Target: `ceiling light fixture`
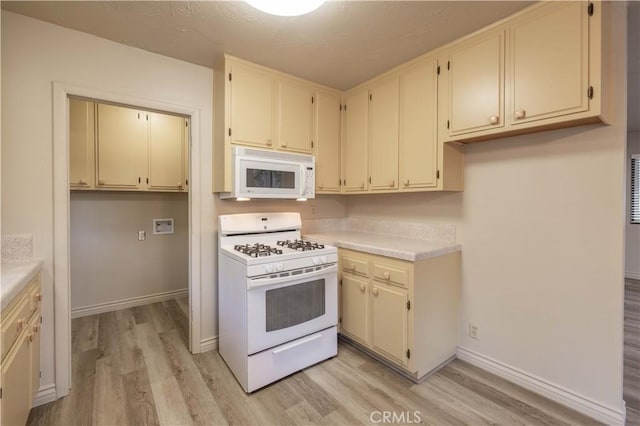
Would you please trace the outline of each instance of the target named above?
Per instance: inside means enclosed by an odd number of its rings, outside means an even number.
[[[244,0],[251,6],[259,10],[269,14],[281,16],[297,16],[309,13],[320,7],[326,0]]]

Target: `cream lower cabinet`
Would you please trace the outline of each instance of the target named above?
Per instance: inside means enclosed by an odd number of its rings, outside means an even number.
[[[0,401],[0,421],[2,425],[24,425],[40,385],[40,332],[41,328],[40,303],[42,297],[40,291],[40,275],[38,274],[27,286],[2,312],[2,340],[3,352],[1,366],[2,382],[2,397]]]
[[[455,353],[458,335],[458,322],[460,291],[460,253],[453,253],[414,262],[406,261],[344,249],[339,252],[341,295],[340,333],[349,340],[399,368],[416,380],[421,378],[453,357]]]

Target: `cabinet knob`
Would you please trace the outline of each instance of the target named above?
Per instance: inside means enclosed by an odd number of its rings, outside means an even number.
[[[285,141],[281,141],[281,146],[283,147],[287,147],[287,142]]]
[[[378,288],[374,287],[372,290],[372,294],[375,296],[376,296],[380,293],[379,292]]]
[[[490,124],[498,124],[499,122],[499,117],[494,115],[495,116],[491,116],[489,119]]]
[[[392,180],[389,185],[390,187],[394,187],[395,185],[395,180]]]
[[[323,189],[323,183],[319,183],[318,186],[319,189]]]
[[[78,179],[78,184],[81,185],[85,185],[86,183],[84,180],[80,179],[79,181]]]
[[[27,339],[29,343],[33,342],[34,338],[34,334],[33,333],[29,333]]]
[[[16,321],[16,325],[18,332],[22,330],[24,327],[26,321],[24,320],[26,319],[19,319]]]
[[[33,332],[36,333],[38,332],[40,328],[40,324],[35,324],[32,328]]]
[[[365,291],[365,285],[361,284],[360,287],[360,291],[364,293]]]
[[[404,186],[409,186],[410,182],[409,178],[408,180],[407,178],[404,182]]]
[[[356,270],[356,265],[354,264],[352,264],[349,269],[353,272],[357,271]]]
[[[383,278],[386,280],[390,280],[390,273],[388,272],[384,272],[383,274]]]
[[[36,301],[41,302],[43,297],[42,293],[38,292],[40,293],[35,294],[34,297]]]
[[[98,184],[100,185],[104,185],[105,183],[105,181],[103,180],[98,180]]]
[[[360,187],[360,189],[364,189],[365,187],[365,183],[363,182]]]
[[[271,139],[267,139],[266,141],[266,145],[269,146],[273,145],[272,144],[272,140]]]
[[[515,118],[518,119],[522,119],[526,117],[526,111],[524,110],[519,110],[515,112]]]

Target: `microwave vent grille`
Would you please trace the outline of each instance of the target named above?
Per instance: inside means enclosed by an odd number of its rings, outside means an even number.
[[[274,159],[278,160],[298,162],[305,163],[310,163],[314,162],[313,156],[307,155],[303,155],[286,153],[274,151],[269,151],[250,149],[243,149],[243,152],[239,152],[238,154],[257,157],[262,158]]]

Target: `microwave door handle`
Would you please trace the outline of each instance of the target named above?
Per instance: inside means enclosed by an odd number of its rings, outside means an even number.
[[[290,282],[291,280],[295,280],[311,278],[324,275],[329,272],[337,271],[337,267],[334,263],[333,265],[323,267],[319,270],[315,270],[312,272],[307,273],[274,278],[266,278],[248,279],[248,289],[264,286],[270,286]]]

